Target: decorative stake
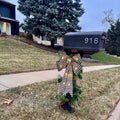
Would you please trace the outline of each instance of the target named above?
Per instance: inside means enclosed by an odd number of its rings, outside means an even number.
[[[75,84],[76,86],[76,81],[74,76],[79,76],[82,70],[82,64],[81,66],[82,60],[80,56],[80,54],[77,54],[72,57],[70,57],[64,53],[60,55],[59,61],[57,61],[57,67],[58,71],[63,70],[61,69],[65,69],[65,72],[62,79],[61,78],[60,85],[58,91],[59,93],[63,93],[64,97],[61,97],[59,94],[58,98],[60,101],[60,102],[59,106],[62,107],[63,107],[63,109],[70,111],[68,112],[72,112],[74,111],[72,107],[71,108],[70,103],[72,103],[73,98],[75,97],[74,101],[76,98],[76,101],[78,97],[82,97],[78,94],[82,94],[78,92],[80,92],[81,91],[78,87],[78,91],[77,90]]]

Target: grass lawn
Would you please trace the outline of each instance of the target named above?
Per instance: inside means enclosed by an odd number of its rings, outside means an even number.
[[[55,68],[56,66],[56,62],[58,59],[58,54],[53,53],[51,52],[45,51],[27,44],[14,40],[2,38],[0,38],[0,74],[9,73],[19,72],[24,71],[31,71],[44,69]]]
[[[56,53],[49,52],[32,46],[25,43],[14,40],[4,38],[0,38],[0,74],[13,73],[28,71],[40,70],[47,69],[56,68],[56,62],[59,58],[58,54]],[[83,65],[86,66],[96,65],[97,64],[91,63],[87,63],[83,62]]]
[[[104,65],[101,63],[96,63],[84,62],[83,60],[82,65],[85,66],[95,66]]]
[[[92,57],[93,59],[98,60],[99,60],[100,63],[108,65],[106,64],[120,64],[120,59],[114,57],[106,54],[104,53],[98,52],[100,53],[93,54]]]
[[[49,52],[32,46],[25,43],[14,40],[2,38],[0,38],[0,74],[14,73],[21,72],[30,71],[34,71],[46,69],[56,68],[56,62],[59,58],[58,54],[56,53]],[[99,53],[92,55],[93,59],[99,60],[100,62],[101,63],[96,63],[82,62],[83,66],[90,66],[106,64],[120,64],[120,59],[115,58],[110,56],[103,53]]]
[[[59,84],[58,85],[57,80],[55,80],[44,82],[34,84],[23,87],[20,87],[5,91],[0,92],[0,120],[105,120],[108,114],[112,109],[115,104],[119,98],[120,94],[120,68],[111,68],[113,69],[109,69],[84,73],[83,80],[77,81],[79,85],[81,85],[83,91],[82,95],[83,99],[82,101],[78,101],[78,104],[76,104],[76,112],[72,114],[69,113],[65,111],[59,109],[58,105],[59,103],[56,98],[58,88]],[[5,98],[14,100],[12,104],[10,105],[3,104],[3,102]]]

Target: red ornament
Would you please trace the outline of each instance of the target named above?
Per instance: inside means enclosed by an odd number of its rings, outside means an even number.
[[[75,80],[73,76],[73,82]]]
[[[60,107],[66,103],[64,102],[63,102],[59,104],[59,108]]]

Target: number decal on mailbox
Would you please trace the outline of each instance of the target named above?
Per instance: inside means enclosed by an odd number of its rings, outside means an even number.
[[[90,38],[86,37],[85,40],[85,44],[89,44],[87,43],[94,44],[98,44],[98,42],[99,42],[97,37],[95,38],[90,37],[92,38]]]
[[[85,39],[85,43],[86,45],[89,41],[89,38],[86,37]]]
[[[95,38],[94,40],[94,44],[98,44],[98,38]]]

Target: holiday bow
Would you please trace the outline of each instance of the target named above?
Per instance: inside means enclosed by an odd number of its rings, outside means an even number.
[[[62,70],[62,69],[66,68],[65,71],[64,75],[60,84],[59,91],[58,89],[59,94],[61,91],[63,94],[67,94],[68,92],[72,97],[73,95],[73,85],[72,81],[73,77],[73,71],[75,75],[79,75],[80,72],[82,68],[81,64],[82,60],[80,56],[80,54],[78,54],[74,56],[71,58],[67,55],[66,54],[62,54],[61,56],[60,54],[60,58],[58,62],[57,60],[57,65],[58,71]]]

